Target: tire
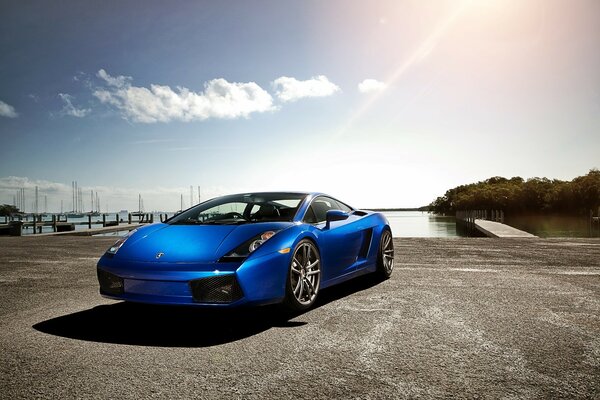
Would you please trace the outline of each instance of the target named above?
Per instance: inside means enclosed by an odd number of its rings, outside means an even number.
[[[384,229],[381,235],[378,252],[377,261],[377,268],[376,273],[380,278],[384,279],[388,279],[392,275],[394,264],[394,251],[392,235],[390,229]]]
[[[321,267],[321,263],[320,254],[315,244],[310,239],[303,239],[295,247],[291,258],[286,281],[286,292],[283,304],[288,311],[304,311],[311,307],[315,302],[320,287]]]

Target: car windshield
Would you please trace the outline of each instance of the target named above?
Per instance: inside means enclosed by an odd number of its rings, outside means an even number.
[[[213,199],[200,204],[177,215],[165,222],[169,224],[202,224],[206,225],[241,224],[275,221],[292,221],[302,200],[306,197],[306,194],[286,193],[258,193],[256,194],[249,194],[226,196]]]

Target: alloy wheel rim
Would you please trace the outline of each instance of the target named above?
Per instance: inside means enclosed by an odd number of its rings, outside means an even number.
[[[386,271],[389,273],[393,270],[394,264],[394,254],[393,241],[391,235],[386,231],[382,239],[382,255],[383,265]]]
[[[295,251],[292,259],[291,268],[291,288],[295,298],[300,304],[305,305],[311,304],[315,299],[319,289],[320,275],[320,260],[317,251],[311,243],[302,243]]]

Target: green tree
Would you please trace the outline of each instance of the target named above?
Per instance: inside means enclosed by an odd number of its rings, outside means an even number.
[[[480,182],[459,186],[449,190],[430,204],[430,210],[439,213],[453,213],[458,210],[481,209],[500,209],[514,213],[547,213],[551,212],[570,213],[587,213],[591,209],[597,209],[600,205],[600,171],[592,168],[587,175],[576,177],[570,182],[555,179],[551,180],[547,178],[533,178],[526,180],[520,177],[507,178],[495,176]]]
[[[0,204],[0,216],[8,216],[19,212],[19,210],[17,207],[10,205],[6,204],[2,204],[1,206]]]

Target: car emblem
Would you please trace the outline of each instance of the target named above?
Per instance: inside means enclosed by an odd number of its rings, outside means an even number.
[[[156,259],[160,259],[164,254],[163,252],[158,252],[156,255]]]

